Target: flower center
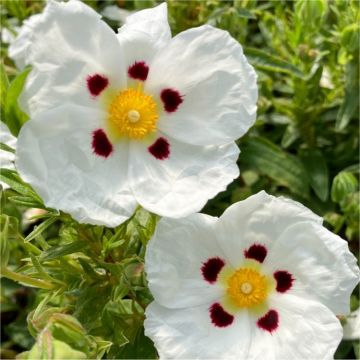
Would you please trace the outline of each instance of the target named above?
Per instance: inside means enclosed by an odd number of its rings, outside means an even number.
[[[144,137],[148,134],[156,130],[156,123],[159,117],[156,103],[151,96],[143,93],[140,88],[136,89],[129,88],[118,93],[111,102],[109,109],[109,122],[112,128],[120,136],[124,136],[133,139],[140,139]]]
[[[258,271],[254,269],[250,268],[240,268],[233,273],[229,278],[227,282],[228,287],[227,289],[227,293],[233,302],[239,307],[249,307],[260,304],[265,300],[268,294],[268,283],[267,278]]]

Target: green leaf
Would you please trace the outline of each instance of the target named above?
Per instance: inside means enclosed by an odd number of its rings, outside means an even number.
[[[2,268],[7,266],[10,252],[8,242],[8,233],[9,221],[9,217],[3,214],[4,218],[4,222],[0,232],[0,245],[1,263],[0,263]]]
[[[49,260],[53,260],[63,256],[77,252],[85,248],[88,244],[84,241],[78,240],[80,241],[76,241],[69,244],[52,247],[43,252],[41,257],[42,261]]]
[[[344,28],[341,34],[341,42],[342,46],[344,46],[349,53],[354,53],[359,50],[360,36],[360,26],[358,23],[354,23],[349,25]]]
[[[24,183],[22,180],[15,171],[3,168],[1,168],[0,171],[0,180],[4,182],[10,186],[13,190],[21,194],[31,198],[36,202],[42,203],[41,199],[28,184]]]
[[[240,155],[240,163],[248,164],[249,166],[257,169],[260,173],[265,174],[280,184],[289,188],[293,192],[303,197],[307,197],[309,192],[309,180],[306,172],[300,160],[297,158],[285,152],[279,147],[268,140],[260,137],[254,137],[246,140],[242,145],[242,152]]]
[[[300,77],[300,78],[304,77],[304,73],[294,65],[282,59],[271,54],[256,48],[246,47],[244,51],[250,63],[257,69],[267,71],[274,72],[279,73],[277,72],[289,74],[295,77]]]
[[[336,175],[333,181],[331,191],[331,197],[333,202],[339,203],[345,199],[347,195],[357,191],[358,187],[358,181],[357,179],[352,173],[343,171]]]
[[[256,19],[256,16],[251,12],[245,8],[236,8],[237,15],[240,17],[241,17],[249,19]]]
[[[320,150],[306,150],[301,153],[301,159],[303,163],[309,179],[310,185],[320,200],[325,201],[327,200],[329,191],[329,177],[327,164],[325,159]]]
[[[2,115],[4,115],[3,112],[3,108],[5,104],[5,99],[8,87],[9,87],[9,81],[6,72],[3,62],[0,62],[0,104]]]
[[[345,87],[345,93],[344,100],[339,110],[336,121],[336,130],[341,131],[347,127],[353,116],[355,116],[357,110],[359,106],[359,86],[359,70],[358,61],[350,61],[346,66],[345,74],[346,78]]]
[[[35,229],[26,237],[24,241],[27,242],[31,241],[32,240],[41,234],[56,221],[58,220],[58,217],[56,216],[51,216],[39,225],[35,227]]]
[[[37,201],[34,200],[33,197],[23,196],[12,196],[8,199],[12,202],[18,205],[20,205],[29,208],[36,208],[45,209],[45,206],[41,203]]]
[[[27,77],[31,69],[27,68],[16,77],[11,83],[6,94],[5,100],[4,111],[4,118],[9,129],[14,136],[17,136],[23,124],[27,121],[28,117],[20,108],[18,104],[18,99],[21,93]]]
[[[9,152],[14,153],[15,153],[15,149],[11,148],[11,147],[4,143],[1,143],[0,141],[0,150]]]

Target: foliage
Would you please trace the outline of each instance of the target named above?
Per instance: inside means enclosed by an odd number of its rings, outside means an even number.
[[[222,193],[208,203],[204,211],[218,216],[231,204],[263,189],[272,194],[288,196],[301,202],[323,217],[328,228],[348,240],[351,251],[358,254],[359,216],[358,114],[359,110],[359,2],[347,0],[252,1],[248,0],[221,1],[217,0],[193,1],[169,1],[170,23],[174,34],[206,22],[226,30],[243,44],[245,53],[257,72],[259,88],[258,115],[256,124],[246,136],[238,141],[241,152],[239,160],[241,176]],[[140,208],[126,223],[113,229],[78,224],[67,215],[45,207],[38,195],[13,172],[1,170],[1,179],[12,187],[1,194],[0,238],[2,285],[2,358],[11,358],[21,351],[20,358],[155,358],[157,351],[143,333],[144,308],[152,299],[147,287],[143,269],[145,248],[156,226],[157,217]],[[7,44],[1,43],[1,118],[16,136],[27,117],[20,109],[17,101],[28,71],[18,73],[12,61],[7,56]],[[18,0],[4,2],[0,15],[2,27],[11,31],[30,15],[41,11],[44,2]],[[114,4],[132,11],[152,6],[156,1],[88,1],[100,13],[105,6]],[[359,355],[358,345],[348,340],[340,345],[336,358],[351,358]],[[43,210],[31,223],[24,221],[24,215],[31,207]],[[352,297],[353,310],[359,306],[358,296],[356,292]],[[119,24],[109,19],[109,23],[115,30]]]

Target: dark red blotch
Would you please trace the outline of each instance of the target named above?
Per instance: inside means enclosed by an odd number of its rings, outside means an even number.
[[[277,329],[279,325],[279,316],[276,310],[269,310],[266,314],[257,321],[257,326],[262,329],[271,333]]]
[[[128,76],[134,79],[144,81],[147,79],[149,68],[144,61],[139,61],[141,62],[136,62],[128,68]]]
[[[148,150],[156,159],[160,160],[163,160],[169,157],[170,153],[170,145],[166,138],[160,137],[149,147],[148,146]]]
[[[223,308],[219,303],[215,303],[209,308],[211,321],[216,327],[226,327],[232,324],[234,320],[234,316],[226,312]]]
[[[216,282],[218,275],[225,264],[225,263],[222,259],[218,257],[208,259],[206,262],[204,262],[201,268],[202,275],[205,280],[212,284]]]
[[[109,140],[105,132],[101,129],[96,129],[92,134],[92,147],[95,154],[106,158],[111,154],[113,150],[113,146]]]
[[[277,291],[281,293],[284,293],[291,288],[293,283],[294,279],[290,273],[286,271],[277,271],[274,273],[274,277],[277,283],[276,288]]]
[[[177,110],[179,105],[183,102],[182,96],[180,94],[177,90],[174,90],[169,88],[161,91],[160,97],[164,105],[164,109],[168,112],[173,112]]]
[[[97,96],[108,86],[109,82],[108,78],[104,76],[99,74],[95,74],[87,77],[87,84],[89,91],[93,96]]]
[[[267,254],[267,250],[265,246],[258,244],[252,244],[248,249],[244,251],[244,256],[249,259],[253,259],[261,263],[263,263],[264,259],[265,259]]]

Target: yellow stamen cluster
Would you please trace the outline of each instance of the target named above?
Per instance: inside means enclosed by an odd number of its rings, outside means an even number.
[[[156,103],[150,95],[145,94],[139,89],[135,89],[129,88],[118,93],[113,99],[109,108],[109,124],[118,136],[123,136],[132,139],[139,139],[156,130],[156,124],[159,117]]]
[[[227,283],[227,293],[230,298],[235,305],[242,308],[254,306],[261,304],[267,297],[269,289],[268,282],[267,278],[258,271],[252,268],[239,268],[228,278]]]

